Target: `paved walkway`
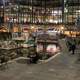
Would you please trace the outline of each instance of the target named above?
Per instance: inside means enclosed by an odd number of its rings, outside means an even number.
[[[46,63],[38,64],[28,64],[27,65],[26,60],[20,60],[22,61],[18,60],[8,64],[8,68],[4,70],[0,70],[0,80],[80,80],[80,63],[78,62],[77,61],[77,54],[73,55],[72,55],[69,53],[61,53],[52,60]]]

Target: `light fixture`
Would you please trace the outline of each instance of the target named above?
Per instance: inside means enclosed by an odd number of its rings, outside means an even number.
[[[54,20],[53,22],[57,24],[58,22],[58,20]]]
[[[77,10],[75,11],[80,13],[80,10]]]
[[[49,22],[52,23],[53,23],[53,19],[50,19]]]
[[[58,22],[58,20],[56,20],[50,19],[49,21],[50,23],[54,23],[57,24]]]
[[[64,30],[64,27],[62,25],[61,30]]]
[[[34,29],[36,27],[32,26],[31,25],[31,29]]]
[[[65,7],[64,12],[66,12],[67,14],[68,10],[67,7],[66,9]]]
[[[54,14],[58,14],[58,11],[56,10],[55,9]]]

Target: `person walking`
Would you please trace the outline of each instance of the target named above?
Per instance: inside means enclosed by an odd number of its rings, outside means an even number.
[[[76,42],[74,38],[71,45],[71,48],[72,54],[75,54],[76,44]]]
[[[76,43],[75,39],[72,39],[67,41],[68,51],[72,53],[73,54],[75,54],[76,44]]]
[[[75,54],[76,45],[74,44],[72,44],[71,47],[72,54]]]

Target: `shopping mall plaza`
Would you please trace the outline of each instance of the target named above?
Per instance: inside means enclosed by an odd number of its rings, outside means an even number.
[[[79,78],[80,72],[80,0],[0,0],[0,80],[80,80],[80,76]]]

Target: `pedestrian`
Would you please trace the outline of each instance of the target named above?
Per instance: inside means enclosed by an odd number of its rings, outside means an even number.
[[[71,44],[71,48],[72,54],[75,54],[76,45],[76,41],[77,40],[73,39]]]
[[[37,52],[35,52],[35,55],[33,60],[34,64],[35,62],[36,64],[39,59],[39,56]]]
[[[71,47],[72,54],[75,54],[76,45],[74,44],[72,44]]]
[[[35,52],[31,52],[28,56],[30,59],[29,58],[31,64],[32,63],[37,63],[37,62],[39,58],[38,54],[36,53],[38,52],[33,53]]]

